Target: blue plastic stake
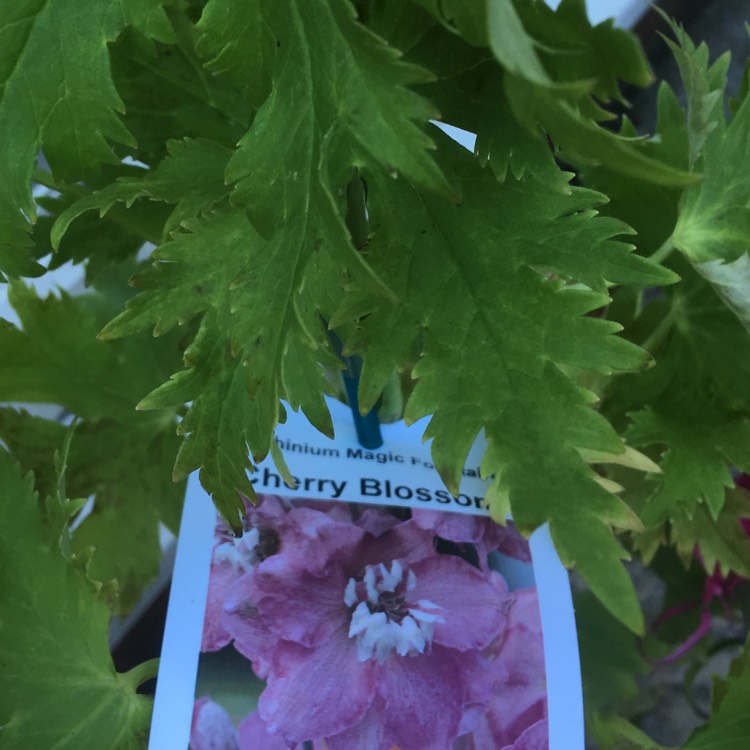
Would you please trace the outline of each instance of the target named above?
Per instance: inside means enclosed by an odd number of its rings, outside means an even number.
[[[342,352],[343,346],[341,341],[336,334],[331,331],[329,333],[334,349],[345,365],[345,369],[343,373],[343,380],[349,404],[352,412],[358,439],[361,446],[371,450],[379,448],[383,445],[383,441],[380,430],[379,421],[375,408],[371,409],[364,417],[359,411],[358,390],[362,366],[362,359],[358,356],[344,356]]]

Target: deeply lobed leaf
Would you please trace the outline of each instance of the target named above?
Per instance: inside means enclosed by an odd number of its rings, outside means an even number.
[[[672,281],[671,274],[629,253],[629,247],[611,239],[623,226],[595,216],[596,195],[575,189],[569,196],[546,188],[536,180],[497,182],[461,149],[441,141],[440,164],[462,192],[461,204],[449,209],[438,199],[405,183],[389,184],[384,174],[364,172],[370,188],[370,212],[373,233],[368,246],[368,260],[400,298],[397,306],[354,285],[332,322],[359,318],[359,328],[347,342],[347,349],[365,353],[359,404],[365,412],[379,395],[394,365],[404,366],[417,339],[421,340],[421,358],[412,374],[418,381],[405,410],[409,421],[432,414],[425,436],[432,439],[435,463],[449,487],[456,490],[467,451],[482,428],[489,443],[482,470],[496,478],[490,496],[496,518],[504,518],[508,495],[516,523],[528,532],[547,519],[564,562],[574,562],[611,609],[637,629],[638,612],[627,577],[617,564],[618,548],[604,524],[638,529],[638,520],[621,501],[602,488],[576,448],[623,452],[624,446],[606,421],[589,408],[590,397],[561,372],[562,365],[608,373],[642,367],[649,360],[643,351],[612,335],[618,326],[584,315],[607,302],[606,295],[555,280],[582,278],[589,287],[604,290],[608,281],[648,284],[649,280]],[[584,532],[591,541],[591,554],[586,556],[575,539]]]

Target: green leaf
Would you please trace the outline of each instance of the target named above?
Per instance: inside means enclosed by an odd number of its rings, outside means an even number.
[[[282,415],[279,399],[284,398],[295,408],[301,404],[316,425],[330,433],[330,419],[321,394],[328,390],[319,362],[337,362],[327,351],[327,343],[316,307],[309,305],[300,287],[299,270],[285,260],[290,252],[281,232],[267,242],[255,231],[242,210],[232,210],[214,213],[205,220],[184,222],[186,231],[154,252],[155,266],[136,277],[136,284],[148,290],[128,303],[128,308],[102,331],[104,339],[121,337],[151,326],[158,336],[202,313],[199,333],[185,352],[185,369],[140,401],[139,409],[172,407],[193,401],[179,428],[185,438],[176,461],[175,476],[180,478],[201,467],[201,480],[227,519],[235,520],[242,507],[238,492],[254,497],[246,471],[252,468],[247,446],[258,461],[268,453],[273,432]],[[313,269],[309,268],[311,288],[315,288]]]
[[[747,300],[749,259],[746,251],[750,244],[750,179],[744,166],[747,159],[747,130],[750,125],[750,98],[746,98],[726,130],[719,124],[708,134],[701,163],[705,178],[703,182],[686,190],[681,201],[678,219],[670,241],[691,261],[696,270],[713,285],[719,295],[743,324],[750,330],[750,313]]]
[[[18,468],[4,450],[0,449],[0,601],[3,612],[13,614],[0,619],[0,639],[3,644],[3,668],[0,672],[0,740],[7,749],[32,748],[39,750],[72,750],[85,747],[139,750],[146,740],[151,712],[151,702],[134,691],[141,679],[137,674],[118,674],[112,665],[107,638],[109,613],[79,569],[66,560],[57,545],[61,529],[45,530],[30,475],[23,479]]]
[[[667,187],[650,182],[647,175],[641,178],[623,174],[604,162],[600,165],[583,165],[579,173],[584,184],[602,192],[610,198],[610,203],[602,208],[603,212],[617,217],[626,222],[636,230],[638,249],[641,254],[652,255],[658,251],[670,237],[676,223],[682,190],[678,187]],[[660,85],[657,95],[657,121],[654,134],[641,142],[643,154],[682,170],[688,170],[688,136],[684,112],[677,97],[671,88],[664,82]],[[629,120],[624,119],[621,130],[621,135],[633,137],[637,135],[635,128]]]
[[[737,317],[750,334],[750,255],[746,252],[735,260],[727,262],[721,259],[716,259],[704,262],[695,262],[693,266],[699,274],[708,281],[725,304]],[[746,242],[750,243],[750,234]]]
[[[576,164],[606,164],[609,169],[664,187],[689,185],[698,181],[700,176],[676,168],[647,156],[642,150],[640,138],[625,138],[602,127],[586,116],[579,106],[560,97],[556,97],[546,89],[514,76],[506,76],[506,92],[514,113],[520,122],[532,129],[540,125],[561,148],[562,157]]]
[[[112,420],[84,421],[77,425],[68,457],[67,490],[72,497],[93,497],[93,509],[77,527],[72,536],[72,550],[80,554],[92,546],[98,548],[90,566],[90,574],[98,580],[118,579],[117,612],[126,614],[135,605],[144,589],[157,575],[162,555],[158,532],[161,521],[176,534],[185,487],[184,483],[174,484],[170,477],[179,445],[173,418],[160,420],[143,418],[137,424],[124,424]],[[51,470],[54,454],[62,444],[67,429],[58,423],[6,408],[0,410],[0,438],[25,470],[33,470],[37,478],[37,486],[43,494],[53,494]]]
[[[585,0],[563,0],[554,11],[547,3],[516,2],[518,13],[527,32],[532,38],[539,55],[555,82],[568,85],[586,82],[586,88],[603,104],[615,99],[625,103],[620,87],[622,81],[641,88],[652,84],[653,78],[645,53],[636,36],[631,32],[615,26],[611,18],[594,26],[589,22]],[[536,83],[544,82],[530,77],[520,65],[518,70],[512,71]]]
[[[605,747],[609,750],[669,750],[666,746],[656,743],[640,729],[620,716],[614,715],[594,717],[592,728],[594,736],[601,747]]]
[[[395,175],[400,174],[426,187],[451,195],[452,191],[427,151],[433,144],[414,121],[424,123],[436,114],[428,102],[405,87],[431,78],[425,70],[398,60],[398,53],[355,20],[353,7],[344,0],[315,0],[302,4],[286,0],[263,5],[263,16],[278,46],[273,89],[228,167],[227,178],[237,182],[232,198],[250,209],[252,222],[264,236],[282,224],[292,224],[298,217],[315,227],[322,224],[331,236],[325,239],[351,263],[353,253],[342,231],[338,230],[332,192],[348,183],[352,167],[367,163],[380,164]]]
[[[625,701],[630,701],[638,696],[639,688],[637,677],[650,671],[650,667],[641,654],[635,637],[607,612],[601,604],[590,592],[580,592],[574,598],[584,692],[584,704],[587,714],[616,710]]]
[[[137,147],[129,146],[126,153],[152,167],[166,157],[168,141],[187,139],[208,139],[232,149],[246,131],[254,111],[238,87],[205,69],[196,51],[197,33],[188,19],[173,12],[172,19],[176,35],[176,44],[157,44],[131,29],[110,46],[113,76],[118,91],[128,106],[121,119],[137,141]]]
[[[39,196],[36,204],[45,212],[34,225],[32,237],[37,257],[51,256],[47,267],[51,271],[69,262],[76,264],[85,263],[86,285],[92,285],[112,267],[116,268],[133,259],[148,239],[159,239],[168,211],[165,206],[146,201],[139,201],[127,208],[117,206],[110,210],[103,221],[98,215],[90,213],[79,219],[60,242],[57,249],[52,247],[51,234],[56,218],[77,201],[77,197],[56,198],[48,196]]]
[[[500,0],[497,2],[487,3],[487,19],[490,45],[493,52],[505,69],[512,74],[520,75],[534,83],[546,86],[551,85],[552,81],[548,75],[540,58],[537,53],[535,40],[528,35],[518,14],[511,0]]]
[[[704,567],[711,574],[718,563],[722,573],[727,574],[732,571],[744,577],[750,577],[750,541],[739,520],[750,518],[750,504],[747,494],[740,489],[728,491],[726,501],[716,519],[705,508],[700,506],[690,518],[683,510],[678,510],[672,518],[670,539],[684,560],[688,560],[693,556],[696,545],[700,551]]]
[[[750,98],[747,98],[726,130],[720,127],[713,129],[706,142],[703,159],[704,181],[685,191],[672,241],[692,262],[701,264],[714,260],[734,261],[746,252],[750,230],[750,180],[744,167],[747,145],[746,133],[750,122]]]
[[[649,361],[641,350],[612,335],[619,327],[584,314],[606,303],[606,295],[547,278],[544,271],[603,290],[610,279],[645,284],[663,272],[629,253],[630,248],[612,239],[624,226],[595,216],[596,194],[575,189],[568,195],[552,191],[534,179],[500,184],[462,149],[440,139],[441,167],[462,190],[462,203],[454,207],[409,185],[391,184],[383,173],[362,173],[368,185],[372,236],[367,248],[369,261],[399,297],[399,305],[374,296],[355,284],[331,323],[359,318],[359,330],[346,341],[346,350],[363,353],[364,365],[360,387],[360,408],[366,412],[375,402],[394,368],[408,362],[415,340],[421,339],[421,358],[412,374],[418,381],[405,409],[408,421],[431,415],[425,438],[433,438],[433,461],[451,490],[456,490],[466,453],[481,428],[489,441],[483,471],[495,475],[494,502],[509,494],[515,522],[527,533],[547,520],[564,563],[575,563],[610,609],[635,629],[640,628],[640,615],[628,577],[616,561],[624,554],[606,526],[639,528],[638,520],[621,501],[602,488],[576,449],[622,452],[625,448],[610,426],[588,406],[592,395],[578,388],[553,363],[606,373],[642,367]]]
[[[411,0],[415,4],[421,6],[440,22],[451,34],[459,34],[470,44],[474,46],[486,46],[488,37],[487,26],[487,9],[485,0]]]
[[[205,67],[237,85],[243,92],[246,99],[256,107],[260,106],[268,95],[271,87],[270,64],[275,56],[275,44],[263,18],[263,0],[209,0],[196,27],[199,33],[196,52],[203,58],[210,58]]]
[[[187,140],[181,141],[171,141],[167,143],[168,154],[154,170],[142,170],[142,175],[119,178],[101,190],[92,193],[77,201],[60,215],[53,226],[51,237],[53,247],[57,248],[72,222],[87,211],[98,210],[100,218],[107,215],[116,203],[124,203],[129,207],[140,197],[176,205],[164,226],[165,234],[186,220],[208,213],[213,205],[224,200],[230,191],[224,183],[223,174],[232,152],[218,144],[207,140]]]
[[[175,485],[169,479],[178,448],[175,409],[154,415],[136,413],[135,405],[179,364],[179,353],[175,336],[158,343],[147,335],[112,344],[96,340],[97,330],[119,304],[120,285],[107,292],[106,303],[89,296],[39,299],[21,283],[12,283],[9,296],[22,322],[21,330],[9,325],[0,331],[0,348],[5,355],[0,368],[0,401],[21,401],[60,404],[82,419],[73,440],[69,457],[68,488],[74,497],[94,497],[94,509],[74,534],[73,548],[79,552],[91,545],[99,548],[91,570],[100,579],[118,578],[120,585],[120,611],[131,609],[146,584],[157,574],[161,551],[157,537],[160,520],[176,533],[185,484]],[[26,471],[33,468],[38,477],[39,489],[45,494],[53,494],[52,466],[54,453],[63,443],[65,428],[60,424],[3,409],[0,413],[0,436]]]
[[[83,6],[75,0],[41,4],[34,0],[21,0],[5,13],[3,30],[0,34],[0,130],[5,134],[0,145],[0,170],[4,176],[0,192],[0,272],[14,275],[39,273],[38,267],[18,250],[28,245],[26,216],[33,221],[36,215],[31,193],[32,173],[40,147],[57,177],[74,181],[94,172],[100,163],[118,163],[107,141],[130,142],[131,137],[116,115],[124,107],[111,78],[107,43],[113,41],[126,25],[134,25],[153,37],[167,41],[172,39],[171,30],[160,3],[143,0],[127,0]],[[70,39],[76,39],[75,45],[67,44]]]
[[[728,464],[730,458],[738,458],[742,466],[750,466],[750,445],[750,420],[732,420],[730,416],[717,410],[715,403],[699,404],[694,402],[690,411],[671,414],[660,414],[649,409],[631,415],[632,425],[628,433],[628,440],[643,447],[657,442],[668,446],[662,457],[662,477],[659,489],[653,495],[642,517],[647,527],[656,525],[679,506],[690,516],[694,514],[698,503],[704,503],[708,512],[715,520],[724,504],[725,490],[734,485]]]
[[[668,519],[685,514],[691,519],[700,507],[716,520],[724,503],[726,488],[733,485],[729,467],[750,471],[750,397],[746,381],[750,374],[750,339],[747,332],[706,283],[682,260],[678,266],[683,282],[646,306],[631,327],[631,336],[651,351],[658,361],[655,367],[637,377],[625,376],[612,383],[606,394],[603,411],[617,424],[631,422],[625,436],[630,444],[641,449],[651,445],[649,454],[655,459],[660,453],[663,474],[650,476],[652,492],[640,515],[647,527],[655,528]]]
[[[60,404],[81,417],[97,418],[107,416],[123,421],[136,418],[133,407],[154,386],[153,373],[140,367],[134,341],[123,350],[95,339],[101,323],[89,305],[89,298],[73,298],[63,292],[60,298],[51,295],[44,299],[38,298],[32,289],[18,281],[10,286],[9,300],[21,320],[21,330],[0,319],[0,351],[4,352],[0,371],[0,401]]]
[[[681,750],[743,750],[747,743],[747,738],[750,734],[750,715],[747,711],[747,704],[750,699],[750,670],[748,663],[750,652],[746,643],[742,653],[733,663],[726,681],[722,683],[715,681],[715,692],[713,712],[710,722],[696,731]]]
[[[681,26],[659,11],[668,24],[677,41],[666,40],[678,65],[684,88],[687,102],[686,123],[689,141],[688,163],[692,169],[703,150],[704,145],[711,131],[724,122],[724,96],[730,57],[728,52],[722,55],[709,66],[709,50],[705,42],[696,46]]]

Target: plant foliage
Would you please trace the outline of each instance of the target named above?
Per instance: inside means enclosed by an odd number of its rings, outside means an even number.
[[[106,660],[104,606],[72,562],[98,547],[87,568],[95,579],[120,581],[114,611],[126,612],[158,569],[158,523],[176,530],[185,477],[195,470],[229,524],[238,527],[243,495],[255,497],[249,473],[270,451],[286,409],[300,409],[321,432],[333,431],[323,395],[333,393],[331,372],[340,367],[336,345],[364,360],[358,400],[364,414],[401,375],[407,422],[428,416],[434,462],[449,489],[456,492],[467,452],[481,431],[488,440],[481,471],[492,480],[486,501],[500,522],[510,512],[524,534],[547,522],[563,563],[577,569],[599,602],[585,599],[585,618],[606,642],[622,642],[617,682],[596,708],[604,736],[637,735],[601,716],[634,691],[633,674],[644,669],[632,642],[646,627],[624,560],[635,550],[648,562],[662,546],[673,546],[688,565],[696,548],[706,569],[750,576],[750,546],[739,522],[750,515],[733,477],[750,469],[750,153],[750,106],[746,88],[725,108],[727,56],[710,63],[708,51],[671,23],[668,39],[685,85],[684,107],[666,83],[659,85],[657,132],[641,136],[618,112],[627,105],[623,87],[647,87],[654,79],[638,39],[608,22],[592,27],[583,0],[564,0],[555,11],[537,0],[126,0],[95,2],[21,0],[7,10],[0,36],[0,276],[21,323],[0,320],[0,422],[0,498],[4,526],[2,607],[20,614],[0,621],[3,640],[36,638],[71,676],[70,707],[47,723],[37,717],[65,686],[45,681],[41,700],[28,692],[48,667],[3,659],[3,679],[20,679],[17,699],[0,701],[0,741],[5,746],[63,747],[54,740],[73,730],[77,746],[135,747],[149,712]],[[63,426],[12,405],[55,404],[78,419],[67,453],[67,488],[73,497],[93,497],[93,512],[79,518],[62,555],[57,542],[65,526],[49,508],[67,508],[53,460],[68,434]],[[85,267],[87,293],[41,298],[22,282],[68,261]],[[717,709],[716,724],[686,747],[716,747],[748,689],[739,667]],[[477,134],[474,153],[458,146],[434,124],[440,120]],[[98,682],[97,713],[83,708]],[[35,615],[27,603],[29,590],[43,602]],[[28,469],[47,505],[34,500]],[[69,729],[77,711],[92,717]]]

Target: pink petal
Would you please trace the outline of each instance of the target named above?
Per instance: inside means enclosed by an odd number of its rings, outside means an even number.
[[[231,635],[226,629],[223,622],[223,606],[231,586],[239,577],[231,564],[227,562],[222,562],[211,566],[201,646],[201,652],[220,650],[231,641]]]
[[[270,658],[278,638],[264,623],[257,607],[261,594],[255,582],[257,569],[243,576],[238,580],[224,603],[224,612],[222,618],[223,626],[233,639],[236,650],[252,662],[254,672],[261,678],[265,678],[270,667]]]
[[[227,712],[218,704],[212,701],[210,697],[203,697],[195,702],[191,726],[190,741],[191,750],[239,750],[237,733]]]
[[[549,736],[547,719],[542,719],[526,729],[516,741],[511,745],[506,746],[503,750],[549,750]]]
[[[365,536],[365,532],[349,520],[342,522],[321,511],[305,507],[295,507],[288,515],[286,525],[282,535],[282,552],[290,559],[315,572],[324,570],[332,559],[348,561]]]
[[[413,520],[408,520],[400,523],[377,537],[367,535],[357,555],[357,562],[363,567],[368,564],[387,563],[397,559],[409,562],[416,561],[431,556],[436,556],[432,534],[421,529]]]
[[[477,516],[433,510],[412,509],[412,518],[423,529],[431,531],[436,535],[451,541],[475,543],[481,541],[485,533],[486,519]]]
[[[491,708],[486,720],[487,728],[493,738],[492,747],[503,747],[511,744],[528,726],[545,718],[547,714],[546,685],[543,644],[536,589],[513,591],[513,603],[509,610],[507,631],[486,652],[495,663],[503,665],[508,674],[507,681],[493,698]]]
[[[445,622],[435,622],[434,642],[461,650],[484,649],[506,629],[506,612],[510,599],[505,583],[499,575],[493,572],[480,571],[462,559],[448,555],[439,555],[416,563],[411,566],[417,580],[416,589],[411,592],[409,601],[425,599],[442,607],[441,614]]]
[[[336,500],[321,500],[306,498],[294,498],[293,502],[295,507],[306,507],[324,513],[334,520],[342,522],[352,522],[352,515],[348,503]]]
[[[371,662],[358,662],[355,640],[347,637],[347,623],[317,648],[306,648],[297,644],[282,641],[277,645],[276,654],[279,668],[272,669],[268,684],[259,701],[259,712],[272,734],[278,732],[289,742],[301,742],[307,739],[337,735],[349,729],[362,720],[375,695],[375,682]]]
[[[264,625],[279,638],[306,646],[317,646],[326,640],[350,618],[344,599],[347,580],[340,566],[332,566],[326,575],[316,575],[298,566],[284,555],[278,555],[268,559],[255,572],[255,583],[259,595],[256,606]]]
[[[439,511],[414,509],[411,516],[420,527],[431,531],[436,535],[448,540],[460,543],[472,543],[476,545],[482,567],[486,568],[486,557],[489,552],[496,550],[525,562],[532,562],[528,543],[520,534],[511,523],[504,527],[497,524],[489,518]]]
[[[369,709],[362,719],[352,727],[337,735],[325,738],[328,750],[391,750],[392,744],[383,737],[383,719],[384,703],[381,697],[376,695]]]
[[[400,523],[400,520],[384,509],[380,508],[365,508],[359,515],[355,522],[357,526],[362,528],[377,538],[392,528]]]
[[[431,654],[401,657],[393,655],[379,668],[378,690],[386,702],[384,721],[385,738],[394,746],[407,750],[450,750],[459,733],[462,711],[466,690],[466,677],[461,664],[461,655],[449,649],[434,646]]]
[[[241,723],[239,729],[239,750],[288,750],[288,744],[278,735],[273,735],[269,733],[266,725],[262,720],[257,712],[253,712],[246,717]]]

